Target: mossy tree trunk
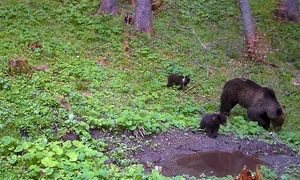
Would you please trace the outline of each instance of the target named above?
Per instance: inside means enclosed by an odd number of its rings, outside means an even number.
[[[102,13],[105,14],[110,14],[117,15],[118,11],[117,5],[117,1],[115,0],[102,0],[101,3],[101,4],[99,8],[93,15],[98,15]]]
[[[254,56],[255,52],[256,40],[255,31],[255,27],[253,22],[252,13],[251,15],[250,5],[248,0],[239,0],[239,6],[240,8],[243,25],[246,39],[248,53],[248,57],[252,58]]]
[[[275,16],[279,19],[283,19],[286,24],[289,21],[294,21],[292,22],[298,23],[300,22],[299,11],[298,4],[298,0],[279,0],[279,2],[275,12]]]
[[[151,4],[151,0],[136,0],[135,17],[135,30],[139,32],[141,32],[152,33],[153,31],[152,17]]]

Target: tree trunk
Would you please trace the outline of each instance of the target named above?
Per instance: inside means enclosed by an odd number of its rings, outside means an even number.
[[[275,12],[275,16],[279,19],[283,19],[286,24],[289,21],[294,21],[292,22],[299,23],[300,21],[298,5],[298,0],[279,0],[279,2]]]
[[[136,4],[135,23],[135,30],[139,32],[141,32],[152,33],[153,31],[152,17],[151,4],[151,0],[136,0]]]
[[[245,33],[248,53],[248,55],[250,58],[254,56],[255,50],[256,41],[255,34],[255,29],[251,13],[249,1],[247,0],[239,0],[239,5],[241,13],[243,25]]]
[[[110,14],[117,15],[118,11],[117,5],[117,1],[115,0],[102,0],[101,3],[101,4],[99,8],[93,15],[98,15],[102,13],[105,14]]]
[[[135,0],[129,0],[131,5],[135,5]]]

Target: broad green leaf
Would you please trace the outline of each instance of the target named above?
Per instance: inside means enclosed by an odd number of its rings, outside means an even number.
[[[51,175],[53,173],[53,169],[51,168],[47,168],[45,169],[46,175]]]
[[[23,151],[23,147],[24,146],[20,145],[16,147],[14,151],[15,152],[19,152]]]
[[[14,164],[17,160],[18,156],[17,158],[17,155],[13,155],[13,156],[9,158],[9,162],[10,164]]]
[[[53,151],[58,155],[64,154],[63,153],[63,149],[62,149],[58,146],[56,146],[52,148]]]
[[[72,142],[75,147],[80,148],[84,146],[82,142],[75,140]]]
[[[49,167],[53,167],[59,162],[55,161],[54,161],[47,157],[46,157],[42,159],[41,162],[44,166]]]
[[[9,136],[5,136],[1,138],[1,143],[5,146],[6,146],[15,141],[17,142],[18,141],[14,138]]]
[[[128,128],[132,131],[136,129],[136,126],[131,126]]]
[[[69,114],[68,118],[70,119],[68,120],[73,120],[74,118],[74,114],[72,112],[71,114]]]
[[[36,156],[32,153],[25,153],[27,154],[23,155],[23,159],[28,160],[30,160],[34,158]]]
[[[101,169],[100,168],[99,173],[103,178],[108,178],[108,174],[107,170]]]
[[[70,159],[68,160],[72,161],[76,161],[78,157],[78,153],[74,152],[67,152],[66,154]]]
[[[32,143],[30,142],[24,142],[22,145],[23,149],[27,149],[26,150],[30,148],[32,145]]]
[[[126,125],[131,126],[133,124],[132,121],[126,121]]]
[[[63,143],[63,147],[68,149],[69,148],[73,147],[72,146],[71,141],[67,141]]]

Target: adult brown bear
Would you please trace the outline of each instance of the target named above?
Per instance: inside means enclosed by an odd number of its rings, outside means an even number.
[[[285,107],[280,105],[275,95],[274,91],[270,88],[262,86],[246,78],[236,78],[226,82],[222,92],[221,99],[220,112],[228,115],[231,109],[237,104],[247,109],[248,118],[253,121],[257,121],[259,125],[266,129],[270,128],[270,121],[275,129],[275,131],[279,131],[285,119]]]

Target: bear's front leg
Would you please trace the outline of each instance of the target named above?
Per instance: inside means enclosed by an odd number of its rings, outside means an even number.
[[[219,127],[219,125],[215,127],[212,129],[213,133],[212,131],[212,136],[213,138],[217,138]]]
[[[269,126],[262,117],[262,115],[258,110],[257,112],[256,108],[249,108],[248,110],[247,108],[247,113],[249,120],[258,122],[258,125],[262,126],[263,128],[267,130],[269,127]]]
[[[211,127],[206,127],[206,132],[208,136],[212,138],[213,136],[213,128]]]

